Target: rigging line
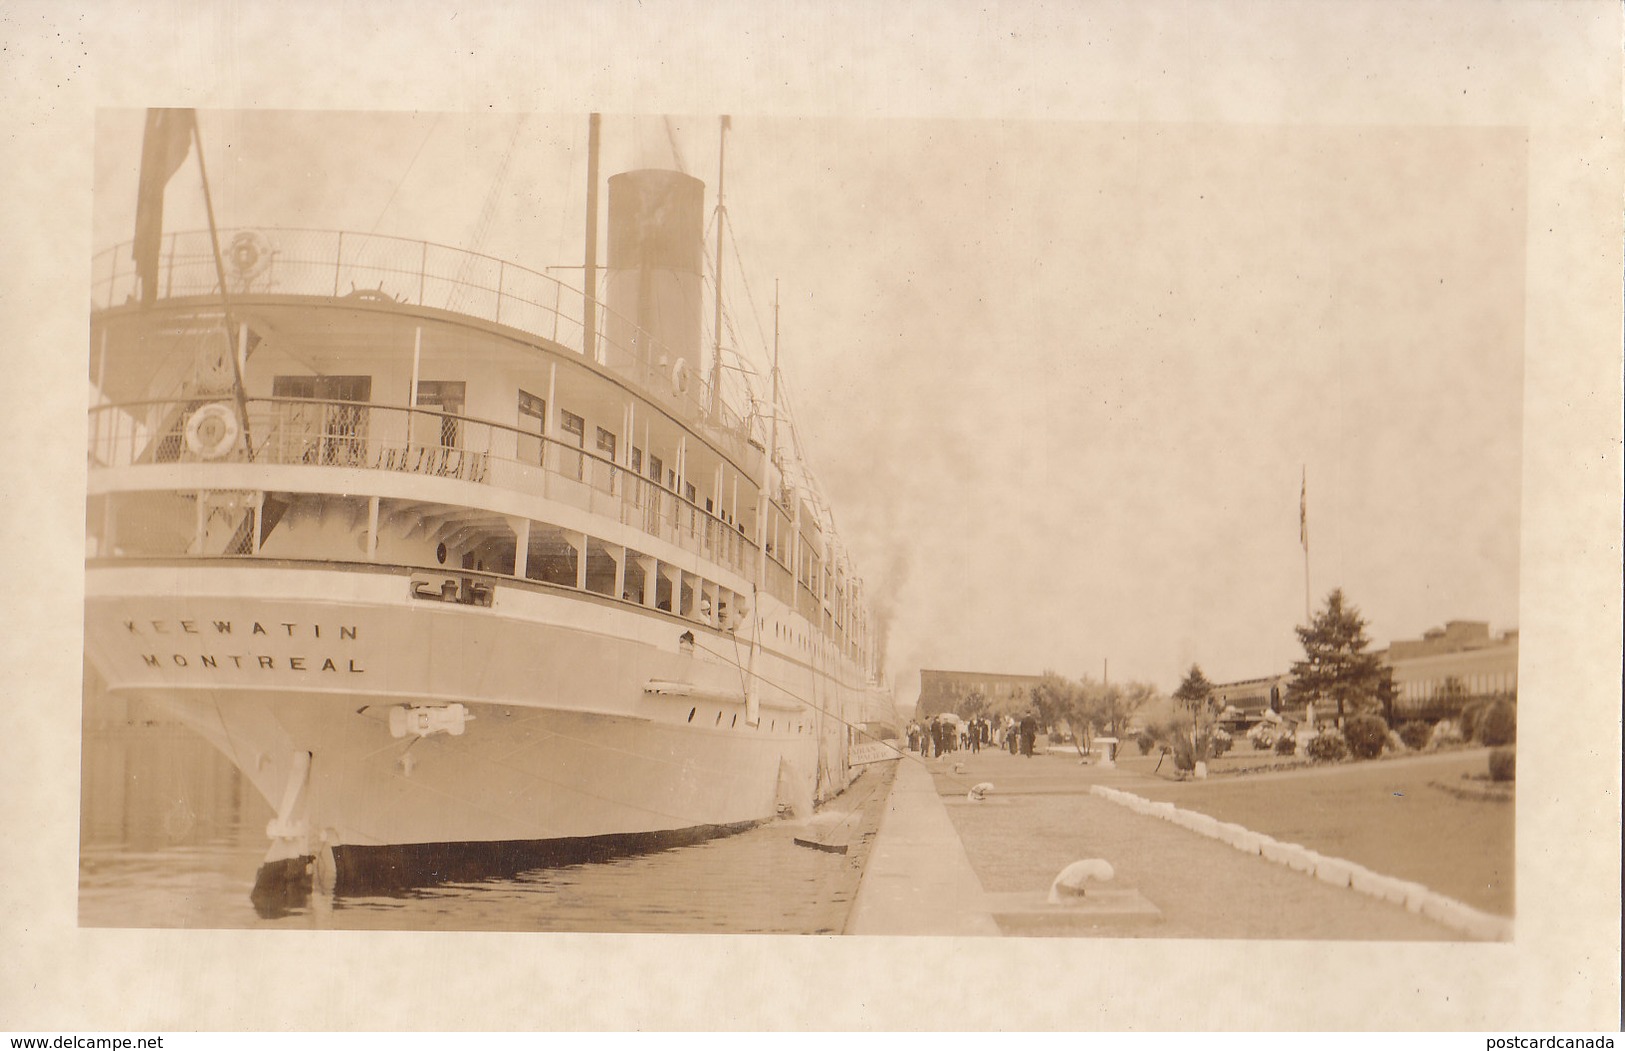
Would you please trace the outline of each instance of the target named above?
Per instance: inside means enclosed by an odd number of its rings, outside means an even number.
[[[676,135],[675,127],[670,115],[663,115],[663,121],[674,162],[681,173],[685,175],[689,175]]]
[[[467,287],[469,270],[475,263],[476,255],[483,255],[486,241],[491,226],[494,221],[501,190],[509,169],[514,152],[521,138],[521,133],[529,118],[529,114],[522,114],[509,140],[471,233],[469,244],[469,254],[464,257],[457,276],[457,288]]]
[[[368,231],[375,234],[379,224],[398,193],[406,178],[411,174],[427,143],[437,127],[443,115],[437,113],[408,165],[401,175]]]
[[[578,149],[579,133],[578,122],[570,122],[571,129],[565,185],[565,190],[558,195],[559,205],[559,223],[554,245],[554,257],[562,256],[562,247],[566,242],[566,230],[573,205],[573,200],[568,188],[576,186],[578,156],[582,151]],[[583,212],[582,221],[583,225],[590,220],[585,214],[585,202],[582,202]],[[585,260],[583,260],[583,284],[585,284]]]
[[[747,269],[735,235],[736,223],[732,223],[725,227],[728,242],[733,249],[741,281],[745,289],[747,302],[758,331],[758,345],[765,348],[769,345],[759,310],[756,305],[756,299],[750,285]]]

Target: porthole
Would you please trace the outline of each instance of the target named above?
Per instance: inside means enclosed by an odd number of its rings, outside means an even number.
[[[722,713],[719,709],[715,722],[719,726]]]
[[[732,716],[730,724],[731,729],[737,725],[737,713]]]
[[[441,543],[437,545],[436,553],[436,557],[439,564],[445,564],[447,557],[447,549],[445,543]]]
[[[688,715],[687,722],[692,723],[694,719],[697,709],[692,707]]]

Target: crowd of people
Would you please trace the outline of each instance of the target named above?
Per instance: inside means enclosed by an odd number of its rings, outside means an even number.
[[[1012,716],[991,719],[979,717],[967,721],[941,712],[925,723],[911,722],[906,730],[909,750],[927,758],[940,757],[958,751],[978,752],[984,747],[995,748],[1031,758],[1034,754],[1038,727],[1037,716],[1029,711],[1018,719]]]

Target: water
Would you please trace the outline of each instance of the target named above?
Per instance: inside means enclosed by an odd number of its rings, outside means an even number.
[[[466,930],[716,933],[841,933],[892,774],[891,764],[875,764],[809,822],[782,819],[732,836],[641,855],[527,871],[508,877],[438,884],[386,896],[318,896],[274,919],[257,914],[249,898],[267,843],[263,830],[273,811],[224,757],[184,728],[167,723],[86,724],[82,781],[79,924],[96,927]],[[852,846],[845,856],[794,844],[811,829],[835,833]]]

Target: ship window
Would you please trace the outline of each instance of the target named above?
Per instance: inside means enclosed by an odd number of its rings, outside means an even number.
[[[562,409],[562,429],[569,435],[575,438],[574,446],[584,450],[584,418],[568,411]],[[572,475],[579,480],[584,480],[586,476],[585,465],[585,457],[578,453],[561,454],[560,471],[566,475]]]
[[[636,473],[641,473],[643,466],[643,450],[634,446],[631,452],[631,468]]]
[[[611,547],[596,539],[589,538],[587,544],[586,569],[586,586],[589,591],[608,596],[613,596],[621,549]]]
[[[527,549],[526,578],[552,584],[574,587],[577,581],[577,549],[558,528],[532,521]]]
[[[517,457],[521,463],[538,465],[542,464],[543,436],[545,432],[546,406],[545,400],[520,388],[517,399],[518,427],[521,433],[517,437]]]
[[[354,466],[366,457],[367,409],[358,405],[346,404],[311,405],[285,404],[277,407],[276,436],[282,447],[281,454],[290,461]],[[310,399],[329,402],[364,403],[370,400],[371,376],[307,376],[287,375],[273,377],[272,396],[277,398]]]
[[[658,484],[662,476],[663,470],[663,462],[660,457],[651,454],[649,458],[649,477]]]
[[[597,451],[603,454],[609,459],[614,460],[616,456],[617,435],[599,426],[596,430],[596,445]]]
[[[665,571],[659,571],[656,575],[656,583],[655,604],[657,609],[664,612],[672,612],[672,581]]]
[[[693,503],[696,498],[696,491],[693,483],[684,483],[684,497],[689,503]]]
[[[272,397],[307,398],[335,401],[364,402],[370,400],[371,376],[304,376],[287,375],[274,377]]]
[[[626,568],[621,599],[641,606],[645,604],[646,594],[644,573],[640,565],[640,554],[632,549],[625,549]]]
[[[433,410],[444,415],[421,414],[422,418],[413,420],[417,439],[423,444],[437,444],[447,449],[460,447],[461,421],[455,417],[462,415],[466,402],[466,383],[462,381],[429,381],[419,380],[417,392],[417,403],[420,408]]]

